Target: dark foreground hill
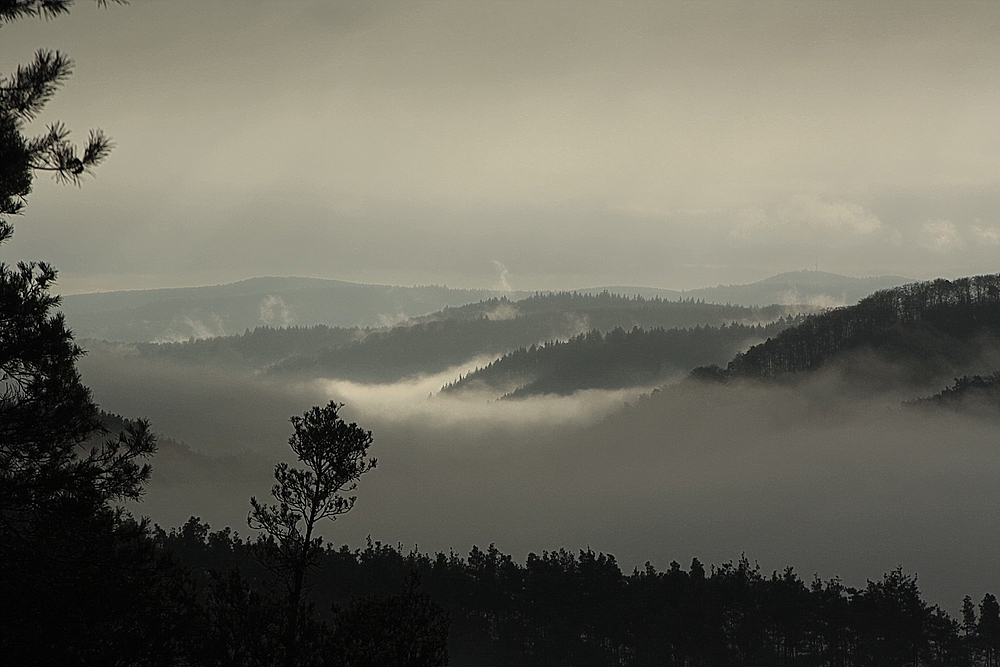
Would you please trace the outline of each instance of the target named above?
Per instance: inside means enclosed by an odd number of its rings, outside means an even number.
[[[467,558],[454,553],[425,554],[370,541],[365,549],[326,547],[311,598],[318,628],[310,657],[334,659],[333,664],[478,667],[489,665],[612,667],[765,666],[809,667],[823,665],[847,667],[908,665],[968,667],[990,664],[987,657],[1000,645],[1000,609],[991,593],[983,597],[981,619],[974,611],[964,626],[923,599],[915,577],[896,569],[860,588],[846,587],[839,579],[803,581],[791,567],[768,574],[746,559],[706,568],[696,557],[686,569],[675,561],[663,572],[651,566],[624,573],[614,556],[590,550],[529,553],[523,565],[492,546],[485,550],[473,547]],[[258,590],[266,579],[261,567],[248,555],[252,545],[228,529],[216,531],[194,517],[179,529],[155,532],[156,546],[177,556],[193,572],[203,597],[229,613],[209,616],[220,653],[242,644],[259,645],[280,629],[267,617],[279,610],[265,597],[240,607],[222,595],[224,581],[208,572],[241,572],[240,584]],[[218,619],[257,620],[255,636],[247,626],[221,624]],[[345,628],[350,630],[350,644],[343,639]]]
[[[803,322],[734,357],[725,369],[701,368],[694,373],[699,377],[734,378],[777,378],[817,369],[854,356],[871,354],[896,369],[894,381],[913,384],[927,384],[975,369],[1000,365],[1000,273],[959,279],[952,281],[942,279],[910,284],[877,292],[855,305],[808,316]]]

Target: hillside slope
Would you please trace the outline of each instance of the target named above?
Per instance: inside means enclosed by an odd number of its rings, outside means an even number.
[[[588,295],[558,293],[535,295],[517,302],[503,297],[447,309],[392,327],[374,328],[314,326],[310,327],[260,327],[237,335],[167,343],[135,343],[122,350],[171,363],[224,366],[247,372],[267,371],[273,374],[345,379],[360,382],[392,382],[408,376],[437,373],[473,359],[486,357],[488,361],[520,348],[566,340],[591,330],[606,333],[619,329],[669,329],[740,324],[752,329],[759,323],[767,324],[781,318],[790,309],[783,307],[753,308],[700,303],[692,300],[674,301],[623,297],[609,294]],[[717,352],[690,365],[685,362],[678,368],[685,372],[698,363],[721,362]],[[90,340],[86,347],[113,352],[116,345]],[[726,359],[740,346],[727,344],[725,353]]]
[[[686,291],[680,296],[720,303],[729,303],[750,306],[773,304],[800,304],[821,307],[834,307],[854,304],[876,291],[895,287],[912,281],[899,276],[882,276],[859,278],[824,272],[807,270],[782,273],[757,282],[743,285],[723,285]]]
[[[513,398],[542,394],[568,395],[584,389],[620,389],[638,387],[652,387],[702,364],[718,363],[754,342],[776,334],[794,322],[790,317],[764,326],[739,324],[671,329],[655,328],[647,330],[636,327],[629,332],[618,327],[605,335],[596,330],[576,336],[567,341],[519,349],[443,388],[443,392],[484,391]]]
[[[904,371],[899,380],[916,384],[934,382],[980,364],[994,363],[1000,337],[1000,273],[966,278],[915,283],[877,292],[855,305],[808,316],[803,322],[736,356],[725,369],[698,369],[695,374],[703,377],[734,378],[775,378],[827,366],[851,352],[868,352]]]

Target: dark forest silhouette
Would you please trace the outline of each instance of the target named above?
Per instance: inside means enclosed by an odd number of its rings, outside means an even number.
[[[897,568],[860,588],[845,587],[838,579],[803,581],[791,568],[766,574],[747,559],[706,568],[696,558],[686,570],[676,562],[662,572],[650,566],[623,574],[613,556],[586,550],[576,554],[561,550],[529,555],[523,565],[492,547],[485,550],[473,548],[466,558],[453,553],[429,555],[371,542],[363,549],[325,547],[311,597],[318,622],[333,626],[362,609],[410,607],[410,617],[422,620],[412,628],[412,641],[424,646],[441,640],[443,629],[450,626],[447,645],[452,665],[665,665],[816,665],[831,666],[990,665],[1000,653],[1000,608],[989,593],[977,607],[969,601],[962,623],[922,600],[915,577]],[[158,545],[179,555],[207,591],[217,591],[227,579],[217,573],[236,570],[245,582],[265,581],[267,576],[249,555],[253,543],[227,529],[215,532],[194,517],[180,529],[155,533]],[[321,642],[314,649],[321,654],[325,650]]]
[[[44,263],[0,264],[0,662],[6,665],[374,665],[396,666],[479,665],[669,665],[994,666],[1000,662],[1000,605],[992,594],[964,600],[961,623],[922,600],[915,578],[898,568],[856,590],[833,580],[804,582],[790,569],[765,575],[747,559],[706,569],[700,562],[659,572],[650,566],[625,575],[613,556],[586,551],[530,553],[523,565],[492,547],[432,556],[372,543],[362,550],[334,549],[312,532],[317,521],[350,510],[355,500],[345,494],[375,463],[366,456],[373,435],[338,418],[336,403],[292,418],[291,448],[305,469],[277,464],[274,506],[251,501],[250,524],[264,533],[246,540],[228,528],[215,532],[197,519],[169,532],[133,518],[117,504],[141,496],[156,445],[149,423],[102,416],[75,368],[81,354],[50,291],[57,273]],[[855,307],[816,316],[704,375],[766,377],[813,369],[836,352],[871,344],[942,359],[968,354],[966,342],[995,332],[1000,321],[1000,283],[995,275],[953,281],[935,281],[878,293]],[[38,171],[75,184],[109,153],[111,140],[95,129],[82,150],[69,143],[67,129],[58,122],[37,138],[22,133],[70,72],[71,60],[56,51],[40,51],[32,62],[0,80],[0,216],[19,214]],[[52,18],[70,9],[72,0],[0,0],[0,24],[35,15]],[[614,329],[606,336],[587,334],[576,344],[606,349],[684,333]],[[560,295],[570,304],[616,299],[610,295]],[[397,335],[456,326],[423,321]],[[494,322],[482,313],[458,322],[469,328]],[[6,218],[0,220],[0,243],[10,238],[13,227]],[[974,378],[961,381],[954,391],[993,382]],[[334,363],[337,349],[317,355],[320,362]],[[649,305],[632,299],[624,310]]]

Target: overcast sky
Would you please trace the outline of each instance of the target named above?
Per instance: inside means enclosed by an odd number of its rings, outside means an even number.
[[[53,21],[23,20],[0,27],[0,67],[8,72],[41,47],[62,49],[76,60],[76,71],[34,127],[63,119],[81,139],[91,127],[101,127],[118,142],[113,155],[80,190],[40,178],[2,260],[45,259],[59,267],[63,292],[219,283],[260,275],[300,275],[379,283],[495,287],[505,278],[514,290],[637,284],[675,289],[755,280],[782,271],[813,268],[858,276],[896,274],[918,279],[999,271],[1000,240],[1000,2],[574,2],[528,1],[136,0],[103,10],[82,0],[70,15]]]

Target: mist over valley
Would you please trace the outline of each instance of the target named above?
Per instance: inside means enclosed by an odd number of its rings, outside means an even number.
[[[345,403],[344,414],[373,431],[380,465],[359,487],[356,510],[322,530],[333,543],[361,544],[368,538],[433,552],[493,544],[517,558],[549,548],[592,549],[614,554],[625,569],[697,558],[716,565],[747,555],[768,571],[791,565],[805,576],[840,577],[853,586],[899,565],[917,573],[927,598],[954,609],[957,590],[976,595],[998,586],[993,560],[1000,491],[995,486],[997,405],[973,411],[916,408],[906,402],[933,396],[961,375],[988,374],[1000,366],[996,309],[989,275],[964,283],[924,283],[879,293],[852,307],[793,317],[788,309],[749,309],[636,298],[561,295],[484,301],[420,318],[390,329],[341,335],[331,328],[259,329],[239,336],[158,345],[90,342],[80,370],[104,410],[149,418],[163,438],[146,498],[131,508],[166,526],[181,524],[192,515],[245,533],[246,498],[266,492],[272,462],[287,459],[288,416],[331,399]],[[506,361],[545,353],[559,351],[557,360],[527,363],[537,371],[521,384],[465,386]],[[748,368],[778,368],[792,348],[812,361],[801,372],[790,367],[768,380]],[[615,369],[644,367],[643,380],[607,385]],[[716,351],[707,357],[676,352],[691,340]],[[605,327],[577,335],[567,321],[600,321]],[[639,327],[664,322],[667,316],[685,318],[686,328]],[[564,375],[552,391],[528,390],[540,381]],[[956,297],[974,288],[985,295],[981,304]],[[823,332],[832,327],[850,332],[841,344]],[[880,303],[925,304],[885,309]],[[712,341],[731,332],[724,346]]]

